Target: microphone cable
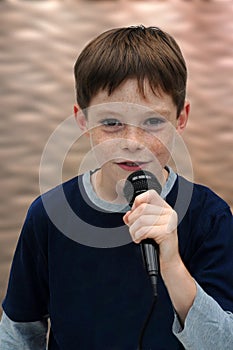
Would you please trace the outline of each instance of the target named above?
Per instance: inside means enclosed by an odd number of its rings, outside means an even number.
[[[144,336],[156,303],[157,301],[157,284],[158,270],[157,251],[157,247],[154,241],[150,239],[146,239],[141,242],[141,249],[144,265],[147,271],[150,278],[153,291],[153,301],[143,325],[139,337],[138,346],[137,350],[142,350]],[[162,189],[161,185],[156,177],[151,172],[144,170],[140,170],[130,174],[127,179],[123,191],[124,195],[131,208],[134,201],[137,196],[151,189],[155,190],[159,195]]]
[[[143,350],[143,343],[145,332],[149,323],[151,317],[153,313],[155,305],[156,305],[157,299],[157,295],[153,295],[153,301],[148,313],[145,320],[140,332],[138,344],[137,350]]]

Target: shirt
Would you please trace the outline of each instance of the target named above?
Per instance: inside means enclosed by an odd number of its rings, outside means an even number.
[[[37,199],[30,208],[20,237],[13,262],[7,294],[2,307],[10,319],[17,322],[29,322],[41,320],[49,314],[51,321],[49,349],[136,349],[138,336],[152,299],[152,292],[150,282],[141,261],[140,247],[130,241],[128,231],[122,221],[123,212],[101,209],[91,200],[86,191],[84,177],[80,176],[69,181]],[[177,210],[179,219],[178,233],[180,254],[190,273],[208,294],[212,295],[224,310],[232,311],[232,281],[232,216],[226,203],[205,187],[192,184],[178,175],[165,200]],[[182,345],[172,333],[173,309],[163,281],[159,278],[158,290],[159,298],[145,335],[144,344],[145,349],[183,349]],[[76,224],[72,212],[82,219]],[[187,197],[190,202],[187,206]]]
[[[223,350],[223,343],[224,345],[224,350],[233,350],[233,314],[226,312],[217,304],[215,300],[206,294],[201,287],[197,283],[197,294],[194,303],[187,316],[184,327],[182,328],[175,314],[173,325],[173,332],[184,346],[186,350],[198,350],[202,349],[209,350]],[[22,323],[12,322],[4,312],[3,314],[0,326],[0,350],[45,350],[46,346],[47,324],[46,320],[42,321]]]

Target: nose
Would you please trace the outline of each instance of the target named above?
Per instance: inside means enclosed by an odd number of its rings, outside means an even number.
[[[125,128],[124,133],[122,136],[121,144],[121,148],[124,150],[127,150],[131,152],[134,152],[138,150],[142,150],[144,148],[143,141],[143,132],[140,128],[133,126],[128,126],[128,124]]]

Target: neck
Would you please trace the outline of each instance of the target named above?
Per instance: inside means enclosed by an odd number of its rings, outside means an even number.
[[[120,180],[117,184],[108,177],[108,179],[106,179],[105,175],[102,170],[101,167],[100,169],[94,172],[91,176],[91,183],[96,194],[99,198],[107,202],[109,202],[115,204],[126,204],[126,202],[125,198],[123,194],[123,188],[125,181],[125,179]],[[168,179],[169,173],[166,168],[164,168],[160,178],[159,181],[163,187],[167,180]]]
[[[105,201],[109,202],[113,204],[126,204],[126,201],[122,191],[125,179],[124,181],[123,179],[120,185],[116,184],[115,182],[111,182],[111,179],[106,179],[104,174],[101,168],[100,169],[91,175],[91,183],[96,194],[99,198]]]

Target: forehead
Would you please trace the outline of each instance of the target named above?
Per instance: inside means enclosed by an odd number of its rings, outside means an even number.
[[[146,106],[132,103],[124,102],[110,102],[106,103],[89,106],[87,114],[89,120],[98,121],[108,118],[115,118],[125,122],[133,123],[135,121],[148,118],[156,117],[163,117],[168,119],[171,115],[171,111],[163,106],[158,107],[154,109]]]
[[[154,112],[162,115],[166,117],[176,112],[176,107],[174,104],[171,96],[166,94],[161,91],[153,92],[150,87],[148,82],[146,80],[145,83],[144,90],[145,96],[142,95],[139,90],[137,81],[133,79],[132,80],[128,80],[120,85],[110,96],[106,90],[102,90],[97,93],[92,99],[90,103],[88,111],[88,115],[99,114],[102,112],[103,114],[111,112],[117,114],[124,115],[127,111],[127,114],[138,114],[145,113],[149,114]]]

